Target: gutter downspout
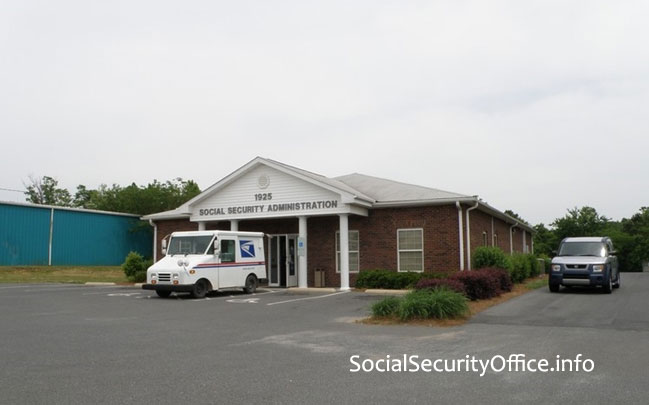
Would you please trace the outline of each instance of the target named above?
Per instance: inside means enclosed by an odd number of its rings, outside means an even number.
[[[456,200],[456,206],[458,210],[458,220],[459,242],[459,253],[460,267],[460,271],[464,271],[464,242],[463,227],[462,208],[460,202]]]
[[[153,228],[153,262],[155,263],[157,260],[157,225],[151,220],[153,219],[149,219],[149,223]]]
[[[511,226],[509,230],[510,242],[510,254],[513,254],[513,232],[512,234],[513,228],[514,228],[518,226],[519,224],[517,221],[515,224]]]
[[[469,212],[479,207],[479,201],[476,201],[475,205],[466,209],[466,216],[467,238],[467,269],[471,271],[471,242],[470,223],[470,219]]]

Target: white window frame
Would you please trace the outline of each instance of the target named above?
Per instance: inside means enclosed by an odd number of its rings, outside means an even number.
[[[489,246],[488,240],[489,242],[488,233],[485,231],[483,231],[482,236],[483,240],[482,241],[482,246],[487,247]]]
[[[348,253],[349,253],[351,257],[351,253],[357,253],[356,258],[357,256],[356,265],[357,270],[353,270],[351,265],[352,261],[350,260],[350,266],[349,273],[359,273],[360,269],[360,234],[358,230],[349,230],[347,235],[354,233],[358,234],[358,250],[353,250],[349,249]],[[340,273],[339,262],[340,250],[338,249],[340,244],[340,231],[336,231],[335,234],[334,248],[335,252],[336,269],[336,273]],[[349,242],[349,235],[348,240]],[[338,243],[335,242],[338,241]]]
[[[424,233],[423,228],[399,228],[396,235],[397,241],[397,259],[398,269],[397,267],[398,272],[424,272],[425,267],[424,260]],[[400,249],[399,242],[399,233],[403,231],[421,231],[421,249]],[[421,270],[401,270],[400,255],[401,252],[421,252],[421,259],[422,266]]]

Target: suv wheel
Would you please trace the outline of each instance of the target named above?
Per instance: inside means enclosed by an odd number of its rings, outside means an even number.
[[[549,288],[550,292],[554,293],[559,292],[560,288],[560,284],[549,284]]]
[[[612,293],[613,286],[612,279],[612,274],[610,274],[608,278],[608,282],[603,286],[603,289],[604,293],[608,294]]]

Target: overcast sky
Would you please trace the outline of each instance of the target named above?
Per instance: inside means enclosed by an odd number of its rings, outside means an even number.
[[[259,155],[332,177],[357,172],[477,196],[499,209],[512,209],[532,223],[548,223],[575,206],[590,205],[611,219],[630,217],[649,201],[649,1],[459,1],[239,1],[68,1],[0,0],[0,133],[1,139],[0,188],[21,189],[28,176],[52,176],[73,192],[77,185],[146,183],[180,177],[197,181],[202,190]],[[24,200],[20,194],[4,191],[0,200]]]

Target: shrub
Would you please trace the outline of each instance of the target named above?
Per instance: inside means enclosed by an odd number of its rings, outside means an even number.
[[[441,279],[435,278],[429,279],[421,279],[415,286],[415,290],[431,290],[440,288],[444,287],[450,290],[466,295],[466,290],[463,283],[457,280],[453,279]]]
[[[439,288],[432,290],[418,290],[408,293],[401,301],[397,311],[398,315],[401,320],[417,319],[426,319],[430,318],[441,319],[455,318],[463,315],[468,312],[467,298],[459,293],[443,288]]]
[[[505,269],[507,268],[507,257],[501,249],[497,247],[488,247],[483,246],[476,248],[473,254],[472,261],[473,264],[476,269],[485,268],[491,268],[495,267]]]
[[[147,269],[151,266],[153,261],[151,259],[145,260],[142,255],[136,252],[132,251],[126,256],[125,262],[121,265],[122,269],[129,280],[135,282],[142,282],[146,280],[146,273]]]
[[[369,271],[363,271],[359,273],[355,286],[357,288],[397,289],[411,288],[413,286],[423,277],[424,273],[410,272],[399,272],[384,270],[371,270]]]
[[[506,269],[498,268],[485,268],[478,270],[481,271],[490,272],[494,274],[494,276],[498,279],[500,287],[501,292],[508,292],[512,290],[513,284],[509,273]]]
[[[551,273],[550,272],[551,266],[551,259],[546,255],[543,254],[538,256],[539,258],[539,260],[543,260],[543,266],[542,270],[547,274]]]
[[[530,266],[530,262],[525,254],[515,253],[509,257],[509,265],[508,269],[510,274],[511,280],[515,283],[519,283],[523,281],[530,276],[531,270]]]
[[[496,273],[488,271],[477,270],[473,271],[465,271],[456,273],[449,278],[459,281],[463,283],[465,288],[467,297],[472,300],[487,299],[497,296],[501,293],[500,286],[500,279]]]
[[[396,314],[398,309],[401,302],[401,298],[395,297],[387,297],[382,300],[377,302],[372,305],[371,310],[373,317],[386,317],[391,316]]]
[[[538,276],[541,272],[541,266],[540,266],[536,256],[533,254],[526,254],[525,256],[529,262],[530,268],[530,276],[533,277]]]

